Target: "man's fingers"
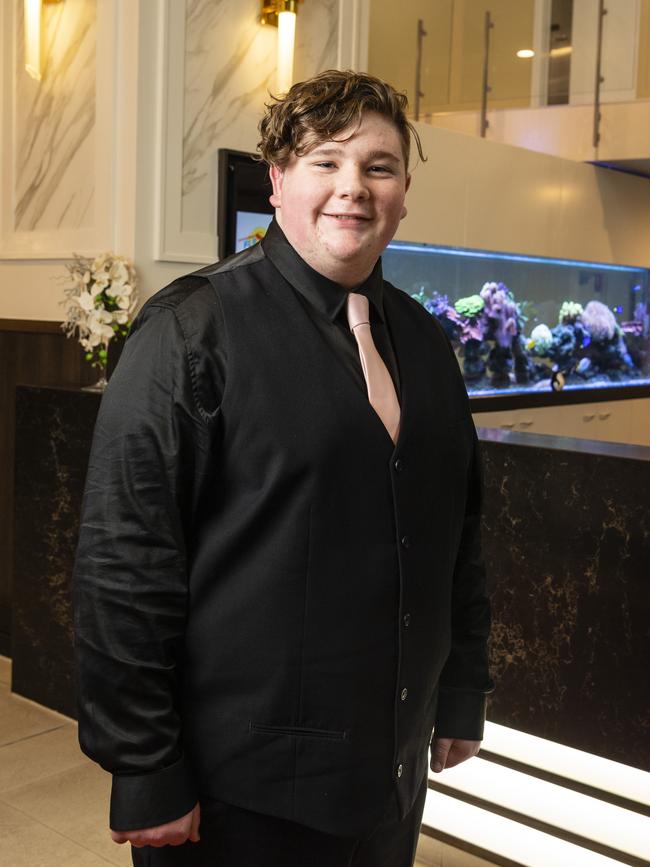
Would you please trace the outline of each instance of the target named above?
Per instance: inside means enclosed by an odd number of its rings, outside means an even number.
[[[193,811],[191,829],[190,828],[189,840],[193,842],[198,842],[200,839],[199,831],[200,819],[200,806],[198,802]]]
[[[474,756],[479,752],[481,741],[475,741],[456,739],[453,743],[452,747],[447,758],[446,768],[451,768],[461,763]]]
[[[133,847],[140,848],[146,846],[158,848],[168,845],[175,846],[182,845],[189,838],[195,842],[200,839],[198,833],[200,818],[200,806],[198,801],[192,810],[178,819],[155,827],[125,831],[110,830],[112,840],[117,843],[130,842]]]
[[[446,768],[451,768],[476,755],[479,751],[481,742],[461,739],[434,738],[431,744],[431,769],[435,772],[439,772]]]
[[[448,754],[453,742],[453,739],[445,738],[434,738],[432,742],[432,747],[431,768],[434,772],[438,773],[443,770],[446,764]]]

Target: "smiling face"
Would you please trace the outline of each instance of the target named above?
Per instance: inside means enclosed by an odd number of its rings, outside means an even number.
[[[269,201],[276,209],[276,218],[288,240],[304,260],[318,272],[348,288],[359,285],[369,275],[382,252],[394,235],[400,220],[406,215],[404,200],[410,181],[406,169],[400,136],[392,121],[375,112],[366,112],[358,129],[348,127],[336,136],[337,141],[322,141],[302,156],[291,153],[285,169],[271,165],[270,174],[274,191]]]

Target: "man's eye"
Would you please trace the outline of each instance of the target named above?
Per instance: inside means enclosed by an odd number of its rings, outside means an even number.
[[[380,173],[390,173],[390,168],[386,166],[379,165],[375,165],[370,167],[370,170],[375,173],[379,172]]]
[[[334,163],[330,161],[323,161],[315,164],[317,167],[330,168],[334,167]]]

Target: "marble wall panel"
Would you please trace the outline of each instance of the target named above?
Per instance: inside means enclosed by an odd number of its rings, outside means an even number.
[[[216,191],[216,150],[221,147],[253,151],[258,140],[257,126],[270,92],[275,90],[277,30],[259,25],[260,0],[186,0],[184,75],[182,198],[182,232],[214,232]],[[312,0],[300,7],[297,25],[294,80],[298,80],[335,65],[337,60],[338,0]]]
[[[301,81],[320,71],[337,67],[338,55],[339,0],[310,0],[299,7],[299,17],[297,23],[294,68],[294,81]]]
[[[14,0],[16,29],[14,164],[14,231],[73,229],[94,225],[94,167],[96,18],[96,0],[66,0],[59,4],[43,6],[43,61],[42,80],[38,82],[29,77],[24,69],[23,46],[23,0]]]

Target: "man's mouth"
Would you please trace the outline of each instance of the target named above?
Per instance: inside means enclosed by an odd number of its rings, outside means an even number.
[[[343,221],[355,221],[362,220],[366,221],[371,218],[364,215],[356,214],[346,214],[342,215],[336,214],[326,214],[326,216],[332,217],[338,220]]]

